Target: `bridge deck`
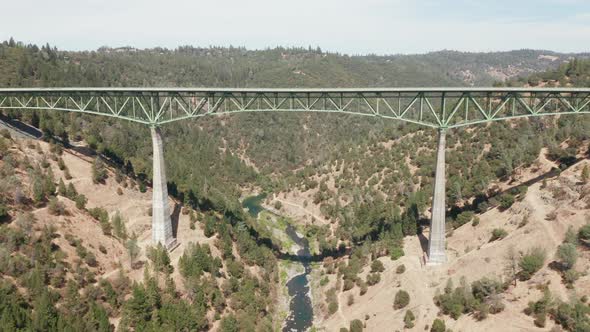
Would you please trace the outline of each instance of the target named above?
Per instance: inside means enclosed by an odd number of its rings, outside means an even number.
[[[127,92],[131,93],[136,92],[147,93],[170,92],[168,93],[181,92],[189,92],[196,93],[201,92],[218,93],[222,92],[235,93],[378,93],[391,92],[396,93],[438,92],[451,92],[455,93],[482,92],[514,92],[525,93],[529,92],[548,93],[590,93],[590,88],[573,88],[569,87],[557,88],[532,88],[510,87],[411,87],[387,88],[383,87],[367,88],[229,88],[221,87],[217,88],[213,87],[58,87],[54,88],[0,88],[0,93],[20,93],[67,92]]]

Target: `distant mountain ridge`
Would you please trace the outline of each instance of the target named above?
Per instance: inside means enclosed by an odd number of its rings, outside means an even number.
[[[203,47],[182,46],[172,50],[161,48],[137,49],[130,46],[114,48],[102,47],[95,51],[62,51],[48,45],[40,47],[5,40],[0,46],[0,86],[214,86],[235,87],[347,87],[358,86],[367,87],[412,86],[481,86],[557,68],[563,62],[574,57],[581,58],[590,57],[590,53],[561,53],[539,50],[520,50],[504,52],[472,53],[446,50],[417,55],[345,55],[323,51],[319,48],[289,48],[279,47],[262,50],[251,50],[233,47]]]

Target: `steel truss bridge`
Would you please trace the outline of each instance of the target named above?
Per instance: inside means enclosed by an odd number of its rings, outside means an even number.
[[[590,88],[403,88],[343,89],[246,89],[212,88],[38,88],[34,89],[0,89],[0,109],[36,109],[75,112],[107,116],[155,126],[182,120],[206,116],[246,112],[265,112],[272,111],[342,113],[377,117],[408,122],[434,128],[452,128],[513,118],[563,114],[590,113]]]
[[[154,159],[152,240],[173,248],[175,242],[172,233],[168,203],[162,139],[159,127],[172,122],[208,116],[250,112],[310,112],[359,115],[407,122],[439,130],[439,136],[427,264],[439,265],[446,261],[445,246],[445,146],[447,129],[496,121],[530,117],[573,114],[590,114],[590,88],[377,88],[291,89],[193,88],[28,88],[0,89],[0,110],[39,110],[72,112],[105,116],[139,123],[150,126],[154,151]]]

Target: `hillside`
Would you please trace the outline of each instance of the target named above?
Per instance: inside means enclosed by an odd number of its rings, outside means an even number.
[[[206,330],[218,327],[248,329],[257,324],[272,329],[276,291],[274,283],[261,285],[262,280],[277,279],[273,256],[263,248],[254,248],[255,240],[246,232],[232,228],[232,223],[215,211],[198,212],[182,207],[177,201],[170,199],[179,246],[168,255],[162,247],[151,247],[151,191],[117,169],[107,166],[82,144],[68,148],[39,141],[14,137],[4,128],[0,142],[1,195],[0,250],[2,328],[50,330],[67,326],[75,330],[104,331],[135,329],[175,329]]]
[[[556,176],[534,182],[520,201],[503,211],[496,208],[475,216],[479,223],[472,221],[453,230],[448,235],[449,262],[440,268],[426,269],[421,259],[427,235],[406,237],[404,243],[405,256],[394,261],[387,258],[379,258],[383,265],[380,281],[360,295],[361,288],[355,287],[348,291],[337,291],[338,310],[330,315],[324,301],[316,306],[324,315],[317,323],[329,332],[348,326],[352,319],[361,319],[368,331],[397,330],[422,331],[437,318],[444,319],[447,327],[455,331],[546,331],[557,325],[555,320],[564,321],[557,311],[560,302],[572,303],[590,296],[589,277],[586,272],[590,264],[590,250],[583,241],[576,244],[577,260],[573,268],[577,273],[577,279],[569,284],[564,280],[564,270],[559,269],[558,247],[566,240],[568,228],[572,228],[576,235],[579,228],[587,224],[590,213],[587,194],[590,190],[590,184],[582,178],[582,171],[589,166],[589,161],[582,160]],[[497,295],[503,309],[495,314],[489,313],[487,317],[478,319],[476,314],[460,315],[456,320],[442,313],[435,303],[435,296],[444,293],[450,279],[455,286],[460,286],[463,277],[468,285],[483,278],[507,283],[506,289],[497,291]],[[513,281],[514,276],[508,268],[510,264],[509,253],[513,249],[517,258],[536,247],[544,249],[546,256],[544,264],[528,281]],[[546,309],[548,316],[542,327],[535,327],[534,317],[524,313],[529,303],[541,300],[545,288],[550,293],[555,307]],[[316,281],[317,295],[325,298],[325,293],[336,284],[325,260]],[[402,310],[394,308],[394,298],[399,290],[408,291],[410,301]],[[583,315],[576,319],[577,329],[571,329],[573,325],[563,326],[567,330],[584,331],[590,322],[587,316]],[[414,328],[404,328],[404,317],[408,309],[415,315]],[[363,279],[368,278],[373,263],[366,261],[358,276]],[[500,240],[491,240],[493,229],[504,229],[508,234]],[[319,286],[319,279],[328,278],[329,282],[323,286]],[[529,174],[522,181],[530,180],[535,174]],[[403,273],[399,270],[401,266],[405,267]]]
[[[577,240],[568,235],[567,249],[580,255],[574,269],[552,261],[570,223],[576,232],[586,222],[585,185],[579,185],[587,156],[590,118],[579,116],[548,117],[493,123],[447,133],[447,218],[451,261],[440,270],[426,270],[421,264],[428,225],[436,136],[433,130],[396,122],[329,114],[244,114],[189,121],[163,127],[169,187],[180,246],[170,253],[149,246],[150,216],[151,143],[146,128],[121,121],[85,115],[27,111],[2,111],[2,115],[40,128],[44,142],[27,142],[8,136],[1,140],[0,212],[5,214],[1,225],[2,285],[2,323],[41,329],[67,325],[83,330],[164,330],[169,329],[270,331],[279,329],[285,315],[286,283],[298,273],[297,258],[282,249],[294,246],[284,233],[288,224],[308,239],[314,260],[311,275],[315,328],[330,331],[349,326],[351,319],[363,320],[369,330],[402,329],[408,308],[412,308],[414,330],[422,330],[439,316],[454,330],[492,329],[496,327],[534,329],[533,318],[521,313],[529,300],[538,301],[541,291],[533,288],[549,279],[552,297],[567,300],[571,292],[561,282],[562,275],[579,297],[587,291],[586,276],[580,273],[588,266],[585,230]],[[292,86],[402,86],[491,84],[522,85],[586,85],[590,76],[589,60],[567,60],[573,55],[536,51],[489,53],[437,52],[423,55],[354,57],[312,50],[279,48],[254,52],[238,48],[105,49],[89,52],[72,52],[9,42],[0,45],[0,86]],[[585,324],[587,304],[551,302],[533,306],[536,324],[551,328],[556,320],[568,331]],[[507,276],[504,259],[511,244],[515,244],[515,261],[536,245],[544,247],[546,258],[532,278],[512,285],[515,275]],[[263,207],[279,216],[252,217],[243,211],[240,200],[255,193],[268,195]],[[393,300],[402,288],[408,292],[410,304],[402,307],[404,292],[394,311]],[[550,179],[543,183],[541,176],[554,168]],[[537,265],[540,258],[534,255],[526,259]],[[455,284],[444,289],[450,276]],[[540,72],[530,78],[514,77]]]

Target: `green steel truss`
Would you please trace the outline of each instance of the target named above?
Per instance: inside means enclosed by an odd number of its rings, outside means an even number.
[[[455,128],[475,124],[515,118],[565,114],[590,114],[590,88],[383,88],[361,89],[250,89],[214,88],[24,88],[20,89],[0,89],[0,109],[54,110],[101,115],[132,121],[152,126],[156,126],[181,120],[207,116],[246,112],[265,112],[272,111],[342,113],[377,117],[408,122],[435,128]]]

